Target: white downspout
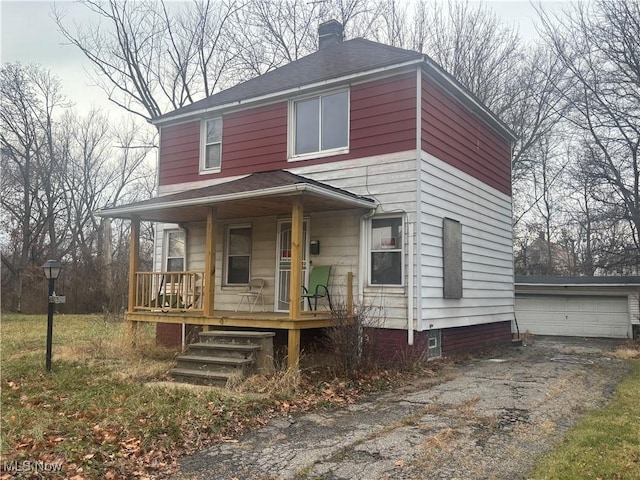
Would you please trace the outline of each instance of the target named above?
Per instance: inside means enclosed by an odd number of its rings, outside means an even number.
[[[415,284],[414,279],[414,231],[417,224],[418,231],[418,237],[420,237],[422,212],[422,186],[421,182],[422,142],[422,68],[420,64],[416,70],[416,123],[415,127],[416,143],[416,200],[415,223],[409,223],[408,228],[409,241],[408,244],[408,273],[407,322],[408,328],[407,339],[408,345],[414,345],[414,299],[420,295],[414,296],[414,288]],[[418,262],[417,290],[420,291],[421,279],[421,269]],[[418,305],[418,319],[421,319],[421,303],[419,300]],[[415,242],[418,248],[418,255],[420,255],[420,239]]]
[[[408,292],[407,307],[408,341],[408,345],[414,345],[414,267],[414,224],[409,222],[408,227]]]

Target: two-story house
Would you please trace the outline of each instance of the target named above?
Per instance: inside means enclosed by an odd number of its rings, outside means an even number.
[[[100,215],[132,219],[132,238],[128,320],[158,322],[158,335],[166,341],[184,336],[182,325],[266,328],[288,332],[289,361],[297,360],[302,329],[331,326],[333,319],[323,298],[317,311],[310,312],[299,296],[313,266],[331,266],[328,289],[334,304],[372,306],[380,315],[369,335],[376,337],[382,353],[389,355],[409,344],[438,356],[493,343],[510,343],[514,304],[510,161],[513,134],[493,113],[426,55],[358,38],[344,42],[340,23],[332,21],[319,26],[319,49],[306,57],[152,120],[160,133],[158,197],[149,200],[103,210]],[[155,272],[137,272],[137,235],[140,219],[156,221]],[[258,309],[236,311],[239,295],[253,277],[265,280]],[[157,303],[158,292],[169,283],[178,284],[179,299]],[[174,279],[166,272],[181,272]]]

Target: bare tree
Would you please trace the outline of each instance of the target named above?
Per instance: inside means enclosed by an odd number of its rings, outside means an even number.
[[[0,139],[2,170],[2,222],[10,249],[2,252],[2,262],[10,271],[14,279],[13,287],[14,295],[13,308],[19,312],[22,307],[22,289],[23,273],[32,260],[40,261],[46,253],[57,257],[61,252],[57,227],[64,190],[60,184],[62,163],[56,154],[54,143],[54,114],[65,105],[59,80],[44,69],[33,66],[24,67],[18,64],[5,64],[0,71]]]
[[[120,198],[140,199],[140,193],[149,190],[139,188],[140,184],[152,182],[155,176],[145,162],[153,141],[140,138],[140,134],[149,130],[133,125],[125,125],[115,132],[109,126],[109,119],[95,110],[82,119],[74,112],[61,94],[59,80],[47,70],[32,65],[4,64],[0,71],[0,87],[1,207],[2,234],[0,240],[3,267],[8,271],[12,282],[5,297],[12,297],[12,310],[21,311],[25,305],[34,306],[33,296],[25,303],[26,294],[35,291],[30,287],[43,280],[39,266],[48,258],[57,258],[68,265],[65,283],[72,288],[71,308],[94,310],[105,297],[105,278],[101,273],[100,262],[108,248],[98,234],[106,228],[93,214],[98,208],[113,204]]]
[[[636,252],[639,246],[640,216],[640,169],[638,164],[640,145],[640,3],[633,0],[598,0],[592,4],[577,4],[566,14],[552,18],[541,10],[544,34],[557,55],[566,67],[571,86],[562,93],[571,110],[565,117],[588,138],[586,155],[588,172],[612,188],[609,197],[601,199],[612,207],[619,207],[633,234]]]
[[[127,111],[148,119],[212,94],[222,80],[227,64],[234,55],[227,23],[238,8],[235,1],[193,1],[190,5],[148,1],[86,0],[82,3],[102,22],[85,25],[75,24],[73,28],[66,25],[64,12],[58,9],[54,11],[56,23],[63,35],[91,61],[95,69],[94,80],[107,94],[110,101]]]
[[[531,171],[531,178],[532,182],[530,194],[535,198],[531,203],[535,206],[536,213],[534,225],[539,236],[536,248],[539,254],[536,267],[536,274],[550,275],[565,273],[569,262],[564,251],[558,248],[555,242],[560,210],[560,199],[562,195],[563,176],[566,165],[566,156],[562,150],[560,141],[554,137],[548,136],[535,145],[534,154],[538,159]]]
[[[474,7],[467,3],[450,1],[445,9],[439,3],[417,11],[418,14],[430,16],[431,20],[417,19],[423,24],[427,24],[430,28],[422,28],[423,38],[414,35],[415,44],[407,47],[420,48],[465,86],[498,115],[512,103],[514,67],[517,67],[523,56],[519,36],[514,29],[503,24],[489,8],[481,5]]]

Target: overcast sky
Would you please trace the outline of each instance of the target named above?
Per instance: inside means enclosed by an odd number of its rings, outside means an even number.
[[[103,106],[113,112],[119,112],[116,106],[111,106],[102,90],[91,85],[89,77],[84,69],[90,65],[76,47],[64,44],[65,39],[58,31],[52,16],[52,3],[40,1],[14,1],[0,0],[0,18],[1,46],[0,53],[3,62],[37,63],[47,68],[62,80],[64,91],[68,99],[72,101],[83,111],[88,111],[92,105]],[[73,1],[56,2],[59,7],[68,12],[69,16],[80,20],[87,19],[86,9]]]
[[[65,39],[58,31],[52,16],[52,2],[21,0],[0,0],[0,22],[1,42],[0,55],[3,62],[37,63],[49,69],[62,80],[65,94],[82,111],[88,111],[92,105],[104,106],[112,113],[121,114],[122,111],[107,101],[105,93],[97,87],[92,85],[86,70],[91,67],[76,47],[64,44]],[[486,3],[505,21],[518,27],[523,38],[530,39],[536,35],[533,23],[535,12],[528,0],[491,0]],[[81,23],[89,20],[87,9],[71,1],[59,1],[55,4],[67,13],[67,17]],[[555,9],[568,3],[563,1],[543,0],[544,9]]]

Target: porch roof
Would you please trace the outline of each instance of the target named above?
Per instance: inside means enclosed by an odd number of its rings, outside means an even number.
[[[175,223],[206,220],[208,207],[217,207],[216,217],[221,219],[286,214],[291,214],[292,196],[303,196],[305,212],[341,210],[351,208],[376,208],[376,201],[284,170],[277,170],[251,174],[242,178],[219,184],[188,190],[115,207],[101,209],[95,213],[100,216],[130,219],[136,217],[144,220]]]

